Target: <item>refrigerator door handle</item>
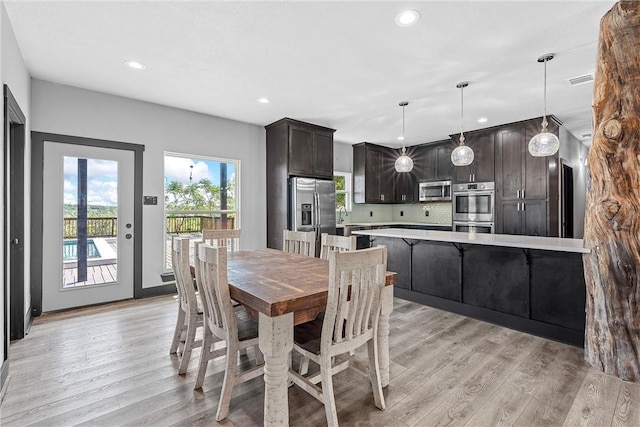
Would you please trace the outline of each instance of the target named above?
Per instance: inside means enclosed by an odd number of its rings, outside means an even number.
[[[315,192],[314,193],[315,217],[314,228],[316,232],[316,241],[317,241],[319,237],[320,219],[320,204],[319,193]]]

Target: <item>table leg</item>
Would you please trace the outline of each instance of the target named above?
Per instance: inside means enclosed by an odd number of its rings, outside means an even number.
[[[271,317],[259,312],[259,347],[265,358],[264,373],[265,390],[264,411],[264,426],[288,426],[289,419],[288,402],[288,384],[289,354],[293,347],[293,313],[289,313],[275,317]]]
[[[389,368],[390,361],[389,354],[389,319],[390,315],[393,310],[393,286],[385,286],[382,296],[382,304],[381,313],[378,326],[378,348],[381,382],[382,387],[387,387],[390,381]]]

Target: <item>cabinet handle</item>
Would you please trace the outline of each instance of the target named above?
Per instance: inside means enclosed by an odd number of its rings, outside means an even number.
[[[523,200],[525,197],[525,190],[522,190],[521,193]]]
[[[516,196],[519,200],[520,196],[520,190],[517,190],[516,195]]]
[[[525,211],[525,202],[522,202],[522,211]]]
[[[472,176],[470,173],[469,178],[469,182],[473,181],[472,180],[471,178]]]
[[[381,201],[384,201],[384,194],[381,194],[380,197]]]
[[[473,181],[474,183],[476,179],[475,176],[475,172],[473,175]]]
[[[520,202],[517,202],[517,212],[521,211],[520,210]]]

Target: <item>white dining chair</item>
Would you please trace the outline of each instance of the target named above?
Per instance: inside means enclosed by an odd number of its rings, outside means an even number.
[[[327,233],[321,233],[321,242],[320,259],[328,259],[328,255],[330,250],[336,250],[341,252],[346,251],[352,251],[357,249],[357,240],[356,236],[345,236],[331,235]]]
[[[203,313],[200,299],[198,298],[191,273],[189,248],[190,242],[189,238],[174,237],[172,241],[172,264],[178,296],[178,313],[173,337],[170,349],[170,354],[180,354],[179,374],[184,374],[187,370],[192,350],[202,345],[202,340],[195,340],[197,329],[203,326]]]
[[[226,229],[222,230],[206,229],[202,229],[202,235],[203,241],[207,244],[216,247],[226,246],[229,251],[234,252],[239,250],[239,246],[241,231],[240,229],[232,229],[230,230]]]
[[[296,254],[300,254],[308,256],[315,257],[316,243],[316,236],[314,231],[307,232],[293,231],[285,229],[283,232],[283,251]]]
[[[197,374],[194,389],[202,388],[209,360],[226,354],[226,367],[215,420],[220,421],[226,418],[228,414],[233,389],[235,385],[257,377],[263,374],[264,359],[258,347],[258,325],[248,314],[242,305],[235,308],[232,305],[227,278],[227,251],[225,247],[216,248],[205,244],[198,244],[196,269],[204,306],[204,334],[201,355]],[[252,347],[255,355],[256,366],[242,372],[238,372],[238,357],[240,352]],[[220,349],[217,344],[217,340],[223,340],[226,344],[226,349]]]
[[[329,284],[327,306],[323,317],[294,327],[294,350],[301,354],[300,373],[289,370],[289,379],[324,404],[328,426],[338,426],[338,421],[332,376],[348,367],[349,359],[334,366],[335,356],[344,355],[349,356],[351,352],[366,343],[368,347],[369,377],[372,385],[375,405],[382,410],[386,408],[382,390],[378,357],[377,331],[380,312],[382,291],[385,285],[385,277],[387,256],[386,247],[380,246],[374,248],[345,252],[330,251],[329,256]],[[320,366],[320,374],[307,375],[309,359]],[[321,381],[322,387],[317,386]]]

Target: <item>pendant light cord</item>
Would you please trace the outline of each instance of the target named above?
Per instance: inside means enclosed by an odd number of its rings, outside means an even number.
[[[544,102],[543,117],[543,121],[546,121],[546,115],[547,109],[546,111],[547,91],[547,58],[545,58],[544,63]]]
[[[464,91],[464,87],[465,86],[461,87],[461,137],[463,142],[464,140],[463,128],[464,114],[464,94],[463,96]]]
[[[405,145],[405,105],[402,106],[403,118],[402,136],[403,138],[403,154],[406,150]]]

